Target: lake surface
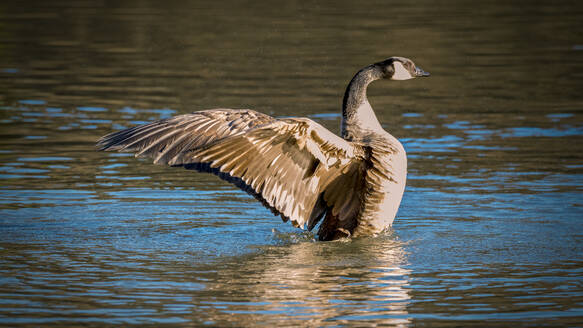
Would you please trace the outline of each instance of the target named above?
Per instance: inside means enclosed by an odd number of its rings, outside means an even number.
[[[279,4],[230,1],[193,3],[145,1],[2,1],[0,7],[0,325],[9,327],[147,325],[200,326],[501,326],[583,326],[583,5],[576,1],[450,1],[442,3],[425,0],[398,4],[379,1],[304,2],[294,1]],[[409,57],[433,75],[429,78],[400,82],[379,81],[370,86],[369,98],[385,128],[404,143],[409,159],[408,185],[393,228],[380,236],[339,242],[316,242],[313,235],[285,224],[248,195],[213,176],[155,165],[127,154],[95,152],[94,143],[102,135],[129,126],[206,108],[251,108],[276,116],[308,116],[338,133],[342,96],[347,83],[359,68],[393,55]]]

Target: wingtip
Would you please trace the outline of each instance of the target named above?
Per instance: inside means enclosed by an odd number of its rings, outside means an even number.
[[[102,137],[96,141],[95,145],[94,145],[97,151],[118,151],[123,150],[121,146],[116,144],[114,140],[113,140],[107,136]]]
[[[95,147],[97,151],[106,151],[108,147],[108,146],[105,140],[104,141],[104,137],[100,137],[96,142],[94,146]]]
[[[97,151],[121,151],[124,147],[119,143],[120,139],[118,138],[120,134],[124,132],[125,130],[116,131],[103,136],[98,139],[95,144]]]
[[[94,145],[97,151],[105,151],[114,150],[110,148],[113,146],[110,138],[107,138],[111,135],[107,135],[99,138]]]

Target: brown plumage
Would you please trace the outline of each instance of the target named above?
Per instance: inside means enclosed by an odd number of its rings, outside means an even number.
[[[390,78],[398,73],[400,78],[408,73],[399,70],[407,66],[411,77],[424,73],[409,60],[397,56],[362,69],[353,79],[346,92],[343,111],[342,138],[332,133],[317,123],[307,118],[292,118],[278,119],[249,109],[213,109],[186,114],[108,134],[100,139],[97,144],[100,150],[136,152],[136,156],[152,157],[156,163],[213,173],[257,198],[266,207],[286,221],[290,220],[294,226],[311,229],[325,216],[318,233],[320,240],[330,240],[350,236],[375,234],[390,226],[398,208],[406,180],[406,155],[401,143],[381,128],[366,98],[366,86],[375,79]]]

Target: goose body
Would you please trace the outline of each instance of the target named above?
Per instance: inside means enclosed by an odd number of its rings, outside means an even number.
[[[382,78],[400,80],[429,75],[407,58],[392,57],[361,69],[349,83],[344,97],[340,138],[309,118],[287,118],[279,119],[248,109],[212,109],[181,115],[108,134],[98,141],[99,150],[135,151],[137,156],[153,157],[155,163],[212,173],[233,184],[257,198],[266,207],[285,221],[291,221],[294,226],[311,230],[322,220],[318,232],[319,240],[330,240],[351,236],[373,235],[382,231],[391,225],[397,212],[405,186],[407,165],[406,153],[400,142],[381,127],[366,97],[366,88],[371,82]]]

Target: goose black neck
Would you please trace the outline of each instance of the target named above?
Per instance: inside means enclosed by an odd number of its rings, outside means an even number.
[[[358,108],[367,100],[366,91],[369,84],[374,81],[384,77],[384,73],[382,68],[375,64],[362,68],[352,79],[346,89],[343,101],[343,118],[347,119],[353,116]]]

